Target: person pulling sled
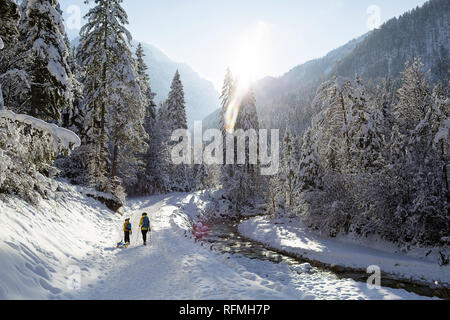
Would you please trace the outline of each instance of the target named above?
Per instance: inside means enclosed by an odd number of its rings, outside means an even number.
[[[147,233],[151,231],[150,222],[149,217],[148,219],[147,213],[143,213],[140,221],[140,225],[143,238],[143,243],[146,247],[147,241]]]

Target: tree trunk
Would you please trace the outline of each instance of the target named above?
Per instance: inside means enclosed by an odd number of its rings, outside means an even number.
[[[118,151],[119,147],[117,143],[117,141],[114,142],[113,157],[113,161],[112,166],[111,177],[113,180],[116,176],[117,178],[117,163]]]

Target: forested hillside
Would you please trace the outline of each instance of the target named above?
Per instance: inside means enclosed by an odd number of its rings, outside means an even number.
[[[448,81],[450,77],[449,71],[450,65],[450,44],[448,40],[450,36],[450,2],[445,0],[433,0],[426,3],[420,8],[413,9],[398,18],[394,18],[385,23],[380,29],[375,30],[347,56],[336,65],[330,74],[338,74],[344,76],[353,76],[357,74],[366,78],[388,77],[398,78],[406,61],[410,61],[416,57],[420,57],[426,70],[431,70],[431,81]]]

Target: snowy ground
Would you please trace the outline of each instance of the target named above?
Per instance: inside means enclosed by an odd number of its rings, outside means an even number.
[[[112,251],[110,256],[98,256],[99,261],[95,263],[111,266],[99,280],[97,284],[81,292],[79,297],[85,299],[266,299],[420,299],[420,297],[402,290],[381,289],[377,290],[368,290],[365,284],[349,280],[339,280],[331,275],[326,276],[317,274],[298,273],[287,266],[264,261],[252,260],[237,256],[228,256],[211,251],[185,237],[185,231],[189,228],[187,216],[194,217],[198,212],[197,206],[202,206],[200,198],[195,194],[174,194],[174,195],[133,200],[129,202],[128,211],[131,215],[133,227],[137,225],[142,212],[149,213],[153,230],[152,235],[151,246],[143,247],[138,233],[132,236],[132,247],[126,250]]]
[[[67,299],[73,297],[67,285],[73,272],[78,272],[78,267],[83,268],[82,273],[87,274],[90,263],[81,263],[81,261],[88,261],[94,254],[98,255],[110,244],[110,240],[114,233],[113,229],[118,223],[119,216],[114,214],[98,202],[87,197],[82,194],[82,189],[62,183],[60,183],[60,190],[53,195],[51,200],[41,201],[40,205],[36,207],[16,198],[4,197],[0,199],[0,299]],[[91,278],[95,278],[96,274],[91,274]]]
[[[185,236],[185,231],[190,227],[188,216],[194,217],[202,204],[197,194],[176,194],[130,200],[124,214],[130,217],[135,231],[132,237],[132,245],[127,249],[115,249],[115,243],[121,239],[121,228],[124,217],[114,214],[95,201],[83,196],[79,189],[65,184],[65,190],[60,192],[55,199],[42,202],[38,208],[33,208],[20,200],[0,201],[0,267],[2,271],[0,278],[0,299],[314,299],[419,299],[423,298],[403,290],[383,289],[369,290],[364,283],[359,283],[352,280],[340,280],[331,275],[320,273],[299,273],[287,265],[249,259],[239,256],[228,256],[209,250]],[[149,246],[145,247],[141,245],[140,235],[137,229],[139,218],[144,211],[150,215],[153,230]]]
[[[246,237],[265,244],[272,248],[279,249],[299,256],[329,264],[355,268],[365,269],[369,266],[376,265],[380,267],[382,271],[403,279],[410,279],[433,284],[439,283],[445,286],[450,286],[450,266],[439,266],[436,255],[437,248],[417,249],[413,250],[407,254],[398,252],[398,248],[385,242],[373,239],[365,241],[345,238],[333,239],[322,237],[310,231],[298,221],[293,224],[286,221],[279,221],[275,224],[265,217],[256,217],[242,223],[239,227],[239,232]],[[426,251],[433,251],[427,256]]]

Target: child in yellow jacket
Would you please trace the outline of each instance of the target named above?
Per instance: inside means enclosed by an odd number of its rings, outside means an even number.
[[[132,228],[129,217],[127,218],[124,223],[123,229],[124,233],[124,241],[126,244],[130,244],[130,234],[132,234]]]

